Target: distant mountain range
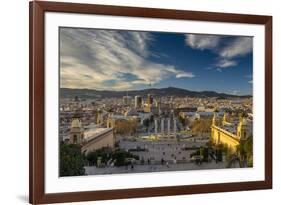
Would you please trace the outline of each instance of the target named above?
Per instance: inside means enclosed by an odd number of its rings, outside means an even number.
[[[185,96],[192,97],[199,97],[203,98],[206,97],[229,98],[248,98],[253,96],[247,95],[240,96],[222,93],[220,93],[212,91],[192,91],[180,88],[170,87],[167,88],[161,88],[157,89],[157,88],[139,90],[121,91],[98,90],[86,89],[79,89],[61,88],[60,91],[60,96],[63,98],[75,98],[76,96],[80,98],[97,98],[122,97],[127,95],[130,96],[134,96],[138,95],[143,97],[148,95],[146,94],[150,94],[154,96],[170,96],[187,97]]]

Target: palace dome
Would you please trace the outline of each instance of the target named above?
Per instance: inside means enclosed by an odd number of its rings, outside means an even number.
[[[78,119],[76,118],[72,120],[71,127],[73,128],[78,127],[76,128],[80,128],[82,124],[81,125],[81,121]]]

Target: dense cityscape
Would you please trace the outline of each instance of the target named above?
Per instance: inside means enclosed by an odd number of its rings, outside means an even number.
[[[134,31],[86,28],[59,27],[59,65],[60,79],[59,106],[60,176],[100,175],[111,174],[218,169],[253,167],[253,36],[240,36],[153,31]]]
[[[147,89],[140,95],[131,96],[129,91],[123,97],[107,97],[103,98],[98,96],[80,97],[60,96],[60,176],[130,173],[149,172],[172,171],[253,167],[253,154],[252,149],[253,143],[252,124],[253,120],[252,109],[252,97],[248,96],[212,97],[205,96],[197,97],[167,95],[167,93],[160,94]]]

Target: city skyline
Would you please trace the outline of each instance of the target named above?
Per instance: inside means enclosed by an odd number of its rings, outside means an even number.
[[[252,37],[241,37],[174,33],[152,32],[125,31],[67,28],[60,28],[60,78],[61,88],[70,88],[123,91],[128,90],[139,90],[151,88],[155,88],[176,87],[194,91],[215,91],[220,93],[224,93],[238,95],[252,95],[252,72],[253,70]]]

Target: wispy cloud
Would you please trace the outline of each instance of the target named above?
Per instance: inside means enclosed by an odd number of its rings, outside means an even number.
[[[60,56],[61,78],[61,87],[78,88],[106,89],[117,90],[134,89],[140,86],[147,85],[151,83],[155,84],[170,77],[181,78],[188,78],[195,77],[193,73],[177,69],[174,65],[168,65],[154,62],[148,59],[152,54],[149,49],[150,43],[153,42],[153,36],[147,32],[135,32],[100,30],[88,29],[83,29],[61,28],[60,33]],[[130,78],[126,77],[130,74]]]
[[[245,78],[251,79],[247,81],[249,82],[247,83],[253,84],[253,75],[246,75]]]
[[[236,66],[238,63],[237,61],[226,59],[223,59],[219,60],[219,61],[216,66],[220,68],[224,68]]]
[[[224,68],[233,67],[238,65],[237,57],[246,55],[252,52],[253,44],[252,38],[250,37],[231,37],[234,39],[226,44],[225,45],[224,40],[227,37],[212,35],[189,34],[185,34],[185,43],[192,48],[195,49],[203,50],[208,49],[212,51],[218,55],[218,61],[215,65],[216,70],[220,71]]]
[[[186,34],[185,37],[185,43],[191,47],[195,49],[199,49],[201,50],[208,49],[212,49],[217,47],[219,43],[220,39],[220,37],[218,36],[210,35],[190,34]]]
[[[239,37],[230,43],[220,51],[219,55],[224,58],[234,58],[238,56],[242,56],[252,52],[253,45],[251,37]]]

